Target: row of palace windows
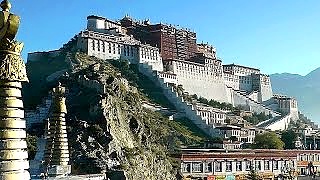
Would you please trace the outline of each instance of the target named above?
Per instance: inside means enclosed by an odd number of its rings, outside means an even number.
[[[158,58],[158,51],[152,50],[145,48],[141,48],[141,57],[144,58],[153,60],[157,60]]]
[[[160,74],[160,77],[165,78],[173,79],[177,79],[176,75],[168,74],[162,73],[164,74]]]
[[[296,101],[281,100],[280,99],[279,105],[280,103],[280,108],[290,108],[290,104],[291,104],[291,108],[297,108],[297,104]]]
[[[197,74],[199,73],[193,73],[185,71],[182,71],[182,73],[177,72],[176,74],[180,75],[179,76],[188,78],[193,79],[197,79],[201,80],[205,78],[209,80],[220,80],[222,76],[222,75],[211,73],[210,74],[208,73],[204,74],[206,73]]]
[[[255,169],[256,171],[267,170],[279,170],[279,162],[282,162],[278,160],[257,160],[255,161],[244,161],[244,165],[243,166],[243,161],[236,161],[236,165],[235,167],[231,166],[233,161],[226,161],[202,162],[186,162],[182,164],[182,172],[187,173],[191,173],[189,172],[195,173],[199,173],[204,171],[206,173],[212,172],[212,170],[215,172],[222,172],[223,170],[223,166],[225,166],[225,171],[228,172],[232,172],[234,167],[235,169],[233,170],[240,171],[250,171],[251,169]],[[289,168],[291,168],[295,166],[295,161],[281,161],[285,163],[283,165]],[[262,168],[262,161],[264,161],[263,166]],[[192,167],[192,172],[191,170]]]
[[[320,155],[316,154],[302,154],[300,155],[299,156],[299,160],[302,161],[314,161],[312,162],[316,161],[319,162],[320,160]]]
[[[183,72],[183,73],[185,72],[189,73],[190,72],[195,74],[199,74],[212,75],[210,76],[215,75],[217,75],[222,76],[221,71],[220,71],[216,69],[213,70],[212,68],[211,71],[201,68],[202,69],[196,69],[188,68],[178,67],[178,69],[176,70]]]
[[[207,69],[203,68],[197,69],[190,68],[186,68],[179,66],[177,70],[189,72],[192,72],[202,74],[208,74],[206,75],[212,74],[210,75],[217,74],[221,74],[222,77],[221,71],[220,71],[217,69]]]
[[[219,133],[223,135],[231,134],[231,136],[242,136],[240,137],[247,136],[255,136],[255,131],[253,131],[245,129],[240,129],[242,130],[220,130]]]
[[[132,56],[132,57],[136,55],[137,54],[137,50],[136,48],[129,45],[123,45],[115,43],[110,42],[106,42],[98,40],[92,40],[91,45],[91,49],[94,51],[103,52],[107,52],[111,54],[122,54],[125,56]]]
[[[249,75],[253,73],[254,74],[258,74],[261,72],[257,70],[247,69],[249,68],[236,67],[228,66],[223,68],[225,69],[223,70],[228,71],[233,71],[235,73],[243,74],[247,74]]]
[[[252,81],[239,80],[231,78],[229,78],[225,77],[225,79],[224,77],[225,81],[234,82],[236,82],[244,84],[252,84]]]
[[[212,60],[206,59],[205,62],[205,64],[212,64],[212,65],[221,67],[221,63],[220,62],[216,60]]]
[[[200,116],[205,117],[209,117],[217,119],[217,118],[221,119],[225,118],[225,115],[220,113],[209,112],[201,111],[198,110]]]
[[[218,75],[210,74],[212,75],[200,74],[200,75],[195,73],[183,72],[182,70],[182,73],[176,72],[178,73],[176,73],[179,77],[184,78],[191,80],[191,79],[196,80],[204,80],[208,82],[223,83],[222,79],[221,77],[223,76]]]

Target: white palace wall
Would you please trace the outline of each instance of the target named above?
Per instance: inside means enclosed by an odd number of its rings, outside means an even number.
[[[213,99],[217,101],[224,102],[228,102],[227,94],[226,91],[226,87],[224,83],[221,79],[215,79],[211,77],[199,78],[195,76],[191,76],[184,74],[179,74],[181,75],[177,75],[178,80],[178,84],[182,84],[184,89],[190,94],[196,94],[199,96],[204,97],[208,99]]]
[[[173,73],[176,74],[177,79],[177,83],[183,85],[184,90],[190,94],[196,94],[199,96],[204,97],[208,99],[213,99],[217,101],[224,102],[228,102],[228,98],[225,85],[222,74],[214,71],[216,68],[208,67],[204,65],[196,63],[190,62],[184,62],[172,60],[169,65],[168,69]]]
[[[90,56],[94,56],[101,59],[123,59],[128,60],[131,64],[146,63],[152,65],[155,70],[159,71],[163,71],[163,65],[159,50],[157,47],[153,47],[147,44],[141,44],[141,42],[129,36],[124,36],[124,37],[111,34],[102,33],[90,31],[83,31],[78,36],[77,48],[84,52]]]
[[[238,106],[249,107],[250,109],[251,110],[257,113],[263,113],[266,115],[272,115],[272,117],[278,116],[282,115],[281,114],[267,107],[261,103],[257,102],[252,99],[248,98],[247,96],[243,94],[239,91],[229,88],[230,93],[233,100],[232,101],[233,106]]]

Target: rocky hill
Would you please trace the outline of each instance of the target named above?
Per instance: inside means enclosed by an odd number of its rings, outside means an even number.
[[[40,61],[28,62],[27,66],[30,82],[24,89],[25,107],[31,109],[41,102],[41,98],[47,95],[50,89],[56,85],[58,81],[68,88],[67,103],[68,112],[67,119],[68,133],[71,156],[72,174],[79,174],[107,172],[109,179],[143,179],[153,180],[160,179],[176,179],[180,164],[170,155],[178,151],[181,146],[195,146],[201,144],[207,137],[187,120],[183,119],[171,121],[163,115],[144,108],[141,102],[148,101],[170,107],[164,97],[158,92],[147,78],[137,72],[134,65],[130,66],[124,61],[111,61],[102,60],[79,53],[65,53],[53,58],[44,57]]]
[[[320,92],[320,84],[318,80],[320,76],[320,69],[319,67],[305,76],[303,76],[296,74],[283,73],[281,74],[272,74],[271,77],[272,85],[274,93],[286,94],[297,98],[300,111],[302,111],[306,115],[319,124],[320,120],[319,118],[320,116],[319,106],[320,98],[319,96]]]

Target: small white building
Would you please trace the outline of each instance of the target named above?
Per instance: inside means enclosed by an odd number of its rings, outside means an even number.
[[[227,123],[225,123],[226,117],[226,112],[223,111],[217,108],[214,108],[203,104],[199,104],[199,103],[193,105],[197,112],[197,116],[198,114],[202,119],[202,120],[206,121],[206,124],[212,124],[215,126],[219,125],[223,125]]]
[[[229,139],[229,138],[233,137],[237,138],[238,141],[244,143],[252,144],[254,142],[255,134],[255,128],[244,128],[236,126],[230,125],[226,125],[224,126],[216,126],[217,131],[218,129],[218,134],[223,138]]]

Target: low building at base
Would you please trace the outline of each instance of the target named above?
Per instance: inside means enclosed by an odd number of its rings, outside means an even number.
[[[320,150],[280,150],[258,149],[232,150],[210,149],[184,149],[181,154],[176,156],[181,162],[181,173],[185,179],[224,179],[238,179],[245,180],[251,173],[257,173],[261,178],[271,180],[285,177],[295,179],[301,175],[309,175],[312,171],[316,173],[320,172]]]

